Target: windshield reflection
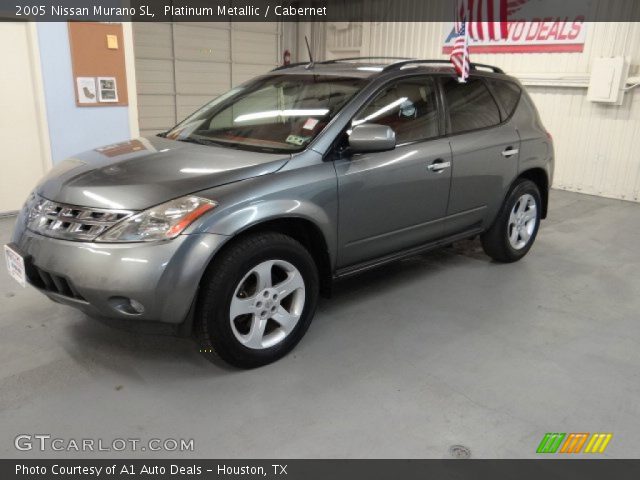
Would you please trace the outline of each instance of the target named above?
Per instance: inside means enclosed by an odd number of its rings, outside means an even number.
[[[290,152],[301,151],[324,129],[329,122],[366,83],[364,79],[326,75],[298,74],[278,74],[259,78],[228,93],[205,106],[166,133],[167,138],[205,145],[214,144],[257,151],[278,152]]]

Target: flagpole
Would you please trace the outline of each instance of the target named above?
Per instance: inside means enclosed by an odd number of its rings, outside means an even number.
[[[465,49],[468,60],[465,64],[468,70],[467,69],[466,75],[464,80],[466,84],[466,77],[467,79],[470,73],[470,49],[469,41],[470,37],[469,28],[470,26],[468,21],[465,30],[465,41],[466,49]]]
[[[469,43],[469,23],[465,19],[464,23],[465,37],[464,41],[465,46],[464,51],[464,56],[469,58],[469,62],[468,63],[464,57],[462,62],[463,68],[462,75],[458,77],[458,83],[466,83],[466,79],[470,72],[465,72],[466,68],[470,68]]]

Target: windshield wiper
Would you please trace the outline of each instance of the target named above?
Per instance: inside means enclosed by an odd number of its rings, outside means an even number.
[[[189,137],[185,137],[183,138],[179,138],[175,140],[209,146],[213,145],[226,147],[233,148],[237,148],[235,143],[222,141],[218,141],[210,139]]]
[[[201,145],[209,145],[217,143],[209,140],[199,139],[191,137],[185,137],[183,138],[178,138],[175,140],[188,143],[193,143]]]
[[[233,142],[218,141],[210,139],[197,138],[189,137],[180,138],[176,140],[203,145],[215,145],[230,148],[239,149],[243,149]]]
[[[254,145],[250,145],[233,142],[227,142],[222,140],[218,141],[209,139],[205,139],[189,137],[185,137],[176,139],[174,140],[208,146],[214,145],[233,149],[249,151],[261,151],[265,153],[291,153],[287,150]]]

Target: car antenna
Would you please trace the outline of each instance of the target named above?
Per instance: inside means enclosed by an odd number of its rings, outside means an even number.
[[[310,63],[305,66],[305,69],[310,69],[314,67],[314,62],[312,53],[308,39],[306,35],[305,36],[305,40],[308,52]]]

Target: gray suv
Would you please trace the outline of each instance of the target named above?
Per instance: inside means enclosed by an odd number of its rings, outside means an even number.
[[[459,83],[451,67],[437,60],[367,59],[337,60],[278,68],[213,100],[166,133],[92,150],[61,162],[39,183],[18,217],[11,244],[5,247],[10,273],[20,281],[31,284],[54,301],[78,308],[91,315],[143,325],[161,325],[177,334],[196,335],[206,355],[216,353],[227,362],[245,368],[263,365],[282,357],[298,343],[310,325],[320,293],[328,295],[333,281],[400,259],[480,234],[485,252],[499,263],[519,260],[530,250],[548,207],[548,194],[553,172],[553,144],[531,100],[518,81],[495,67],[474,64],[467,83]]]

